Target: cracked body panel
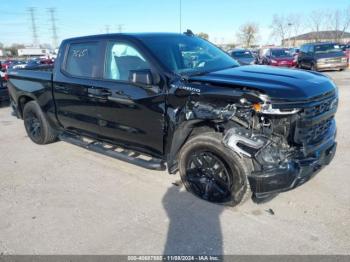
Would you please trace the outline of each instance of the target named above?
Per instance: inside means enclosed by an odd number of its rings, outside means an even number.
[[[172,112],[171,122],[175,131],[172,138],[173,144],[168,154],[169,173],[177,172],[176,154],[194,130],[203,126],[222,134],[222,143],[231,150],[252,163],[253,168],[251,174],[248,178],[252,191],[259,197],[264,197],[271,194],[289,190],[303,183],[309,179],[323,166],[328,164],[332,159],[336,150],[335,136],[336,132],[334,116],[337,108],[337,92],[332,93],[318,101],[309,101],[294,103],[282,103],[278,100],[278,107],[271,109],[275,103],[269,97],[256,91],[240,87],[230,88],[222,87],[222,93],[219,86],[215,86],[215,95],[210,92],[213,88],[209,83],[196,82],[186,84],[187,88],[179,88],[176,84],[172,85],[170,96],[179,97],[183,104],[177,104],[175,108],[168,107],[168,112]],[[317,119],[310,124],[309,118]],[[256,108],[258,104],[262,108]]]

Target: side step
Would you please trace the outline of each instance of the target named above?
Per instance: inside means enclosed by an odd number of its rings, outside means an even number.
[[[118,146],[113,145],[102,142],[85,137],[72,134],[68,133],[64,133],[59,135],[59,139],[66,142],[76,145],[95,152],[103,154],[107,156],[111,157],[145,168],[155,170],[165,170],[166,168],[164,161],[160,159],[153,158],[143,154],[122,148]]]

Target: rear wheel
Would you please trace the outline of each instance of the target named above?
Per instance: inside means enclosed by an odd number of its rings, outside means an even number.
[[[41,144],[46,144],[54,142],[57,138],[56,132],[52,128],[47,121],[39,105],[35,101],[31,101],[24,105],[23,115],[24,125],[27,133],[29,137],[34,143]]]
[[[227,204],[233,206],[238,204],[249,197],[247,177],[249,173],[249,169],[246,161],[232,151],[225,147],[222,143],[222,135],[214,133],[206,133],[192,138],[184,145],[180,152],[180,157],[179,166],[181,179],[187,190],[200,198],[211,202]]]

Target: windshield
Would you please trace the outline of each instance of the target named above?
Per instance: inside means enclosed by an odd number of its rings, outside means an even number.
[[[339,45],[335,44],[325,44],[321,45],[316,45],[315,48],[315,53],[324,53],[337,52],[341,51],[341,47]]]
[[[249,51],[233,51],[232,54],[233,57],[236,58],[253,58],[253,56],[251,52]]]
[[[291,55],[292,54],[288,51],[290,50],[284,49],[272,49],[271,52],[272,57],[290,57]]]
[[[140,40],[144,42],[154,55],[170,70],[176,73],[184,75],[192,75],[220,70],[226,68],[239,66],[239,64],[230,56],[223,51],[207,41],[197,37],[182,35],[154,36],[143,36]]]

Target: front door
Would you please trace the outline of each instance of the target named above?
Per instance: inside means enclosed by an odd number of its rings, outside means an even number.
[[[154,72],[155,68],[149,60],[135,45],[123,40],[115,40],[106,42],[105,64],[104,62],[103,79],[96,86],[97,89],[103,89],[107,94],[95,107],[100,129],[100,136],[104,139],[120,143],[132,148],[138,149],[142,151],[157,155],[162,155],[163,151],[164,124],[165,108],[165,95],[164,91],[159,85],[147,86],[143,86],[137,85],[129,81],[131,70],[139,70],[148,69]]]

